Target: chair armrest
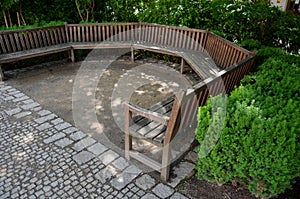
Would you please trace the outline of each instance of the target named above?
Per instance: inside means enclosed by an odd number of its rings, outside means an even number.
[[[151,120],[153,120],[160,123],[164,125],[167,125],[169,121],[170,118],[159,113],[155,112],[145,109],[142,108],[132,104],[130,102],[126,101],[124,102],[123,103],[123,107],[124,105],[126,109],[127,107],[129,111],[138,115],[142,116]]]

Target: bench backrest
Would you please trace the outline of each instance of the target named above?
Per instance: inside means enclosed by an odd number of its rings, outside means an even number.
[[[221,71],[217,77],[209,80],[205,82],[203,81],[196,85],[193,89],[189,89],[186,91],[179,92],[176,96],[174,102],[170,116],[170,120],[167,128],[167,132],[165,138],[165,143],[169,143],[175,136],[178,132],[185,133],[190,131],[194,132],[196,128],[197,124],[197,119],[198,107],[206,104],[206,102],[210,96],[215,96],[219,94],[223,94],[224,95],[232,91],[234,87],[238,85],[241,79],[250,72],[254,59],[256,52],[247,58],[239,62],[233,66]]]
[[[52,26],[39,28],[25,29],[21,30],[5,31],[0,32],[0,54],[6,54],[15,52],[28,50],[57,45],[67,43],[67,37],[65,29],[65,25],[61,25],[57,26]]]

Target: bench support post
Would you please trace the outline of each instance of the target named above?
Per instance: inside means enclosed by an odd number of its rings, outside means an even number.
[[[163,147],[162,164],[161,172],[161,176],[160,176],[162,180],[166,182],[169,178],[170,168],[170,154],[169,143]]]
[[[125,110],[125,158],[128,160],[130,160],[130,151],[132,148],[132,136],[130,134],[130,130],[129,126],[131,117],[132,117],[132,113],[130,112],[128,107],[126,107]]]
[[[131,48],[131,60],[133,64],[134,62],[134,50],[132,46]]]
[[[70,53],[70,58],[73,63],[75,62],[74,50],[75,49],[71,48]]]
[[[185,59],[181,58],[181,66],[180,70],[181,74],[183,74],[184,60]]]
[[[2,71],[2,65],[0,65],[0,82],[4,80],[4,75]]]

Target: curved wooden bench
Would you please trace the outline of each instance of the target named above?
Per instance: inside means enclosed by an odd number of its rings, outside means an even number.
[[[181,66],[181,72],[183,72],[184,61],[201,77],[202,81],[193,86],[190,90],[177,94],[177,97],[167,103],[163,103],[150,110],[145,110],[128,103],[124,103],[125,111],[126,125],[125,129],[126,145],[125,149],[127,158],[132,157],[137,159],[161,173],[161,179],[168,180],[170,164],[173,160],[170,156],[170,150],[169,145],[176,134],[183,134],[194,131],[197,123],[196,119],[197,107],[204,105],[210,95],[224,94],[230,92],[250,70],[254,60],[255,54],[248,51],[206,30],[199,30],[187,28],[144,23],[112,23],[110,24],[67,24],[58,26],[10,31],[4,31],[0,32],[0,82],[3,78],[3,74],[1,68],[1,64],[7,63],[58,52],[69,51],[71,60],[75,62],[74,50],[81,49],[126,48],[130,49],[132,61],[134,61],[133,50],[138,49],[161,53],[179,57],[182,59]],[[161,161],[154,161],[142,154],[132,150],[132,136],[152,142],[162,147],[163,152]],[[132,118],[134,114],[141,115],[136,117]],[[130,125],[130,121],[134,122],[135,124]]]
[[[140,49],[176,56],[182,58],[182,68],[185,61],[202,79],[213,77],[222,69],[224,69],[244,59],[251,54],[250,52],[206,30],[200,30],[170,26],[142,23],[117,23],[115,24],[68,24],[57,26],[0,32],[0,79],[3,79],[1,64],[7,63],[40,56],[50,54],[66,51],[70,51],[70,59],[74,62],[74,50],[79,49],[110,48],[130,48],[132,52],[132,59],[134,59],[133,54],[133,49]]]

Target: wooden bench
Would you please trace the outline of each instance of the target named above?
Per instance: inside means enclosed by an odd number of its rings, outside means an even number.
[[[125,111],[125,157],[129,160],[131,157],[143,163],[153,169],[159,172],[162,180],[167,181],[169,177],[171,163],[178,159],[182,153],[188,150],[192,141],[194,140],[194,130],[196,126],[196,117],[193,116],[196,114],[198,105],[192,93],[188,94],[188,91],[181,91],[174,96],[157,104],[149,109],[144,109],[127,102],[123,103]],[[148,156],[143,151],[133,150],[133,138],[139,140],[144,140],[154,145],[159,148],[161,153],[159,158]],[[172,143],[176,135],[178,143],[178,137],[180,146],[179,148],[177,144]],[[190,143],[185,143],[189,139]],[[186,147],[180,148],[185,145]],[[188,133],[190,138],[188,139]]]
[[[9,31],[4,31],[0,32],[0,81],[3,77],[1,64],[18,61],[25,59],[66,51],[70,51],[69,58],[75,62],[74,50],[78,49],[125,48],[131,49],[131,56],[133,62],[134,58],[133,49],[140,49],[179,57],[182,59],[181,66],[181,72],[183,72],[184,61],[203,79],[214,77],[216,73],[240,61],[248,56],[249,52],[206,30],[201,30],[153,24],[141,23],[119,23],[115,24],[67,24],[55,26]]]

